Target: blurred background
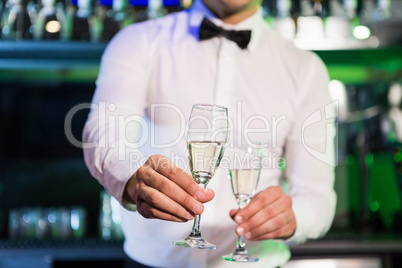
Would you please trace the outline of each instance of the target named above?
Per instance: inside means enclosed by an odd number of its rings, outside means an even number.
[[[69,111],[80,104],[90,102],[93,93],[101,55],[108,41],[122,28],[130,24],[159,17],[192,6],[190,0],[0,0],[0,139],[2,143],[0,147],[0,267],[63,267],[80,262],[103,267],[120,267],[122,256],[121,246],[123,238],[117,204],[90,175],[84,163],[81,149],[71,144],[66,137],[80,141],[82,131],[89,109],[85,106],[68,118]],[[292,248],[293,259],[343,257],[369,260],[359,264],[329,263],[294,267],[402,267],[402,172],[402,0],[263,0],[263,12],[267,23],[300,48],[315,51],[327,65],[331,80],[329,86],[332,98],[338,102],[336,188],[338,201],[335,220],[327,236],[319,241]],[[66,134],[65,128],[72,130]]]

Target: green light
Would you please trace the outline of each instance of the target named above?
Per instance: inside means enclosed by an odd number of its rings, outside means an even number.
[[[347,158],[347,164],[350,165],[354,164],[355,160],[355,157],[352,155],[348,155]]]
[[[288,181],[285,180],[281,182],[281,186],[283,190],[287,195],[288,191]]]
[[[360,39],[360,40],[364,39],[368,39],[369,38],[371,34],[370,29],[366,26],[360,25],[355,27],[354,27],[353,31],[353,35],[356,39]]]
[[[267,16],[265,19],[265,20],[268,24],[272,26],[274,23],[274,18],[270,16]]]
[[[389,131],[388,136],[388,140],[392,143],[394,143],[396,140],[396,135],[395,131]]]
[[[286,168],[286,162],[285,158],[280,158],[278,165],[281,170],[284,171]]]
[[[397,162],[402,162],[402,152],[401,151],[397,151],[399,152],[395,153],[394,158],[396,163]]]
[[[380,206],[378,201],[374,201],[370,203],[370,209],[373,213],[374,212],[378,211]]]
[[[369,153],[368,155],[367,153],[366,159],[366,163],[368,166],[372,166],[374,161],[374,157],[373,154]]]

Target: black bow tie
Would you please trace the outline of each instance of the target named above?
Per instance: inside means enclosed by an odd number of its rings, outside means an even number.
[[[206,18],[204,18],[202,22],[200,27],[199,36],[200,40],[206,40],[216,36],[222,36],[232,41],[236,42],[238,46],[242,49],[246,49],[251,38],[251,31],[249,30],[243,30],[239,31],[231,30],[226,30],[216,25]]]

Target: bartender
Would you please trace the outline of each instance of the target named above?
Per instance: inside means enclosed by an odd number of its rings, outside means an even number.
[[[124,28],[111,40],[103,54],[91,111],[84,129],[85,161],[91,173],[122,205],[122,224],[125,237],[124,250],[128,257],[127,267],[234,267],[234,263],[224,261],[220,256],[233,252],[238,235],[246,236],[248,250],[261,259],[252,267],[277,267],[288,261],[290,255],[287,245],[300,243],[323,236],[329,228],[334,217],[336,197],[333,187],[334,179],[334,130],[331,118],[333,111],[328,91],[328,74],[322,61],[313,53],[297,49],[292,43],[281,38],[263,19],[261,0],[196,0],[189,10],[173,13],[158,19],[134,24]],[[232,131],[236,136],[255,132],[264,146],[264,162],[257,194],[245,208],[238,210],[227,177],[227,171],[223,168],[217,172],[205,191],[194,182],[188,172],[185,134],[185,124],[194,103],[215,103],[228,108]],[[216,250],[201,250],[177,247],[171,243],[188,235],[194,215],[203,213],[202,232],[204,239],[218,246]],[[284,177],[288,183],[287,189],[280,186]],[[286,167],[277,164],[286,162]]]

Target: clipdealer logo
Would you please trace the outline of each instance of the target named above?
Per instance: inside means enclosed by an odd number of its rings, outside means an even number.
[[[324,112],[322,109],[318,109],[305,119],[302,125],[301,135],[302,135],[301,139],[303,146],[308,153],[317,159],[326,164],[335,167],[338,163],[338,144],[337,139],[338,125],[337,121],[338,113],[338,101],[333,101],[332,103],[328,104],[324,107]],[[326,129],[324,138],[325,140],[325,147],[323,151],[318,150],[307,144],[305,134],[309,127],[311,127],[318,123],[322,123],[323,121],[326,122]],[[329,148],[334,148],[334,151]]]
[[[101,148],[116,150],[120,161],[130,157],[130,162],[144,163],[146,159],[137,151],[147,143],[152,149],[165,149],[170,148],[180,143],[185,139],[187,124],[185,113],[175,105],[169,104],[151,104],[149,118],[156,118],[170,111],[170,115],[180,122],[175,139],[157,143],[158,134],[154,124],[147,120],[141,113],[135,114],[118,114],[116,104],[101,102],[97,104],[84,103],[74,106],[66,115],[64,123],[65,136],[72,145],[82,149]],[[303,122],[301,128],[301,142],[304,149],[312,156],[322,162],[331,166],[337,166],[337,145],[333,151],[337,128],[337,100],[309,115]],[[278,145],[278,130],[287,120],[286,115],[274,116],[267,118],[262,115],[253,115],[243,121],[241,102],[238,102],[236,121],[229,117],[229,142],[238,146],[243,142],[249,140],[253,133],[266,134],[270,137],[266,143],[262,144],[263,148],[275,149]],[[94,119],[87,128],[93,128],[97,137],[91,142],[84,136],[82,142],[73,135],[71,126],[75,115],[82,110],[90,110],[90,113],[96,113]],[[309,138],[307,132],[318,124],[321,128],[325,122],[326,129],[324,136],[325,144],[324,150],[319,150],[308,143]],[[268,151],[267,159],[263,159],[272,168],[282,168],[286,160],[275,152]],[[170,158],[181,163],[187,163],[187,156],[180,156],[170,154]],[[260,121],[264,128],[251,128],[252,123]],[[206,121],[205,128],[210,127],[210,123]],[[236,123],[236,131],[234,128]]]

